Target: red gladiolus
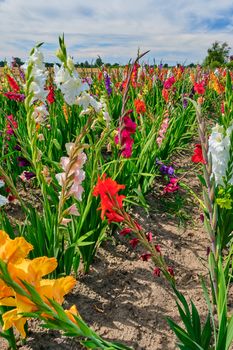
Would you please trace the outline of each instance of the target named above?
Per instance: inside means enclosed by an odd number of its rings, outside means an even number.
[[[119,233],[121,236],[125,236],[132,232],[132,229],[128,228],[124,228],[124,229],[119,232]]]
[[[136,112],[139,114],[144,114],[146,111],[146,106],[144,102],[145,101],[139,100],[141,99],[137,99],[134,101],[134,105],[136,109]]]
[[[100,195],[101,203],[99,210],[101,210],[101,218],[103,221],[105,214],[108,219],[108,223],[115,222],[120,222],[124,221],[124,217],[122,216],[120,211],[123,207],[123,199],[126,197],[123,195],[119,195],[118,193],[120,189],[124,189],[125,186],[119,184],[115,181],[110,178],[106,178],[106,174],[104,174],[102,179],[99,177],[96,185],[93,192],[93,195],[96,196]]]
[[[196,144],[195,146],[194,153],[191,159],[193,163],[199,163],[206,164],[206,163],[203,157],[202,149],[201,144]]]
[[[7,116],[6,133],[8,135],[13,135],[14,133],[14,129],[17,129],[18,127],[18,123],[15,121],[13,116],[12,115],[8,115],[10,116]]]
[[[48,87],[49,92],[47,96],[47,102],[50,104],[54,103],[55,101],[54,89],[52,85]]]
[[[106,212],[106,215],[108,219],[108,223],[110,224],[112,222],[122,222],[126,219],[124,217],[113,211],[109,212]]]
[[[24,101],[25,97],[25,95],[23,94],[17,93],[11,91],[3,93],[4,96],[11,100],[18,101],[16,102],[20,102]]]
[[[10,86],[14,93],[15,91],[16,93],[20,91],[20,87],[19,86],[13,77],[12,77],[7,74],[6,77],[7,75],[7,79]]]
[[[139,239],[138,238],[134,238],[129,241],[129,242],[133,249],[135,249],[139,242]]]
[[[157,267],[156,267],[153,272],[153,275],[156,277],[160,277],[160,272],[161,272],[159,268]]]
[[[134,223],[139,231],[143,230],[142,226],[137,222],[135,220]]]
[[[203,85],[203,83],[195,83],[194,86],[194,91],[198,94],[203,94],[205,93],[205,89]]]
[[[167,268],[169,269],[167,269],[169,273],[173,278],[174,276],[174,272],[173,268],[169,267]]]
[[[144,261],[148,261],[151,257],[151,254],[149,253],[145,253],[141,255],[141,259]]]
[[[162,95],[166,103],[168,103],[169,99],[169,93],[167,89],[163,88],[162,93]]]

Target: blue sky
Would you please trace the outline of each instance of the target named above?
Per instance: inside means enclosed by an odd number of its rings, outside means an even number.
[[[197,62],[202,63],[208,49],[215,40],[222,42],[226,41],[233,49],[233,0],[111,0],[68,0],[64,1],[58,0],[0,0],[0,61],[6,57],[9,61],[13,55],[26,59],[31,49],[36,43],[44,42],[43,50],[46,61],[55,61],[55,52],[58,45],[58,36],[64,32],[68,51],[74,58],[75,62],[88,61],[94,61],[99,54],[104,62],[116,62],[125,63],[136,56],[138,50],[143,51],[150,50],[149,54],[144,59],[150,63],[163,61],[170,64]]]

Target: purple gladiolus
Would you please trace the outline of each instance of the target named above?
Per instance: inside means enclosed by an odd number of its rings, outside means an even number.
[[[14,148],[15,150],[20,151],[21,151],[21,149],[20,145],[16,144]]]
[[[33,172],[29,171],[24,171],[25,178],[28,180],[29,180],[37,175]]]
[[[159,170],[160,170],[161,173],[164,174],[171,176],[175,175],[174,174],[174,168],[171,166],[162,165]]]
[[[17,156],[18,165],[19,167],[23,167],[31,165],[30,164],[30,163],[26,158],[19,156],[18,158]]]
[[[183,108],[186,109],[188,105],[188,100],[185,98],[183,98]]]
[[[111,81],[110,77],[107,72],[104,72],[105,85],[108,95],[109,96],[110,96],[112,92]]]

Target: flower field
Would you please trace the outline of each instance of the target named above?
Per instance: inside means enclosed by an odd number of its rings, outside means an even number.
[[[129,65],[116,69],[101,67],[97,70],[78,72],[64,42],[64,37],[60,37],[56,55],[60,62],[48,71],[44,65],[43,46],[33,48],[24,66],[4,66],[0,76],[0,129],[1,133],[0,196],[0,309],[2,348],[21,349],[53,349],[54,334],[62,341],[56,340],[56,349],[157,349],[224,350],[231,349],[233,337],[232,293],[233,169],[233,73],[225,68],[209,69],[178,66],[170,68],[142,64],[146,53],[140,55]]]

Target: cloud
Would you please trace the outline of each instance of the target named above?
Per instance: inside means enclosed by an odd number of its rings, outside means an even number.
[[[58,44],[58,36],[64,32],[68,51],[74,57],[75,61],[95,60],[99,54],[104,61],[127,63],[130,58],[135,57],[138,51],[151,50],[145,59],[158,62],[162,59],[168,63],[185,62],[202,62],[210,45],[216,40],[221,41],[227,41],[229,45],[233,46],[232,32],[233,28],[233,9],[232,0],[198,0],[194,1],[188,0],[136,0],[103,0],[99,1],[93,0],[67,0],[63,2],[56,0],[45,1],[17,0],[0,1],[1,45],[1,59],[17,56],[25,59],[33,46],[39,42],[45,42],[44,49],[46,60],[55,61],[55,51]]]

